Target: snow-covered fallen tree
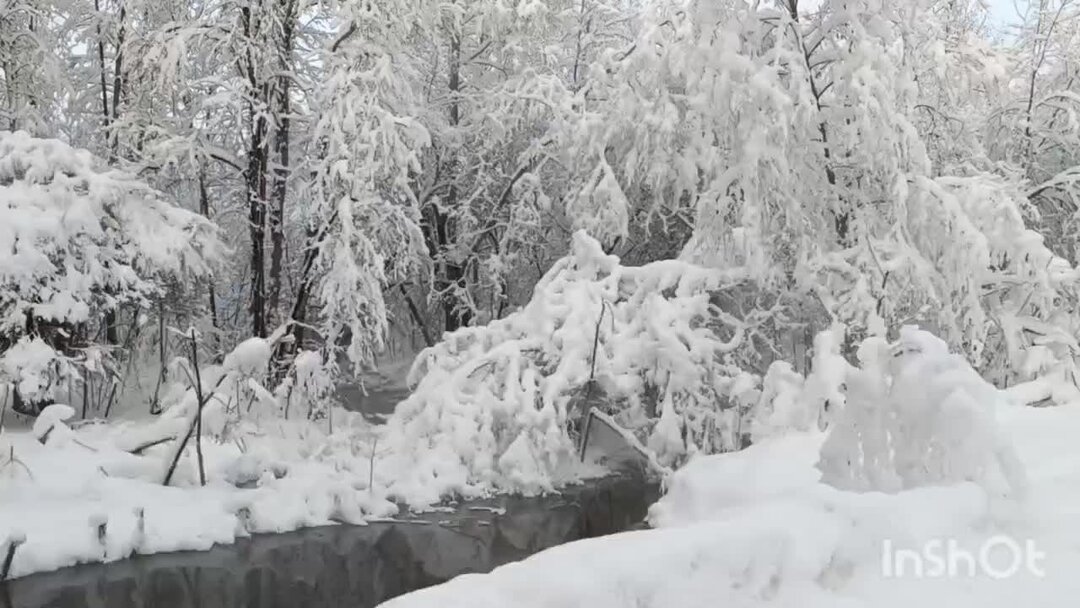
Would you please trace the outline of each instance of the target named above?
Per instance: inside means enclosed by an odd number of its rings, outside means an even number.
[[[636,267],[624,266],[584,232],[575,233],[569,255],[557,262],[536,287],[532,300],[522,309],[486,326],[462,328],[419,355],[409,376],[416,389],[389,421],[388,442],[401,458],[413,460],[410,478],[398,481],[400,486],[428,488],[433,499],[448,492],[472,493],[496,488],[532,492],[548,490],[573,476],[577,456],[573,428],[587,408],[597,405],[651,448],[664,463],[680,462],[695,451],[715,452],[734,449],[742,442],[741,414],[758,400],[758,377],[736,364],[751,346],[750,334],[769,317],[764,311],[739,319],[718,306],[718,294],[744,286],[740,276],[672,260]]]

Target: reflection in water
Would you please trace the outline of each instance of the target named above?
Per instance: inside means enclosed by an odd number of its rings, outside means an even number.
[[[408,521],[321,527],[281,534],[259,535],[207,551],[149,555],[114,563],[77,566],[0,583],[0,608],[216,608],[235,607],[264,608],[367,608],[406,592],[435,584],[465,572],[486,572],[497,566],[565,542],[617,532],[638,525],[657,496],[658,487],[634,477],[612,477],[568,489],[561,495],[534,498],[506,497],[460,505],[453,512],[428,514]]]

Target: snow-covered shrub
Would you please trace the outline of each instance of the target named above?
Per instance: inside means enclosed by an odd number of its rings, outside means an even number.
[[[188,440],[169,441],[162,461],[167,472],[184,456],[179,451],[190,453],[198,441],[239,446],[244,458],[225,477],[240,483],[254,482],[263,474],[282,476],[285,469],[279,465],[279,456],[265,450],[250,454],[245,447],[250,444],[264,445],[274,437],[291,446],[303,446],[300,456],[308,457],[323,451],[340,456],[351,439],[334,436],[335,426],[355,426],[360,415],[333,409],[335,405],[333,374],[336,370],[317,352],[301,350],[279,375],[270,367],[274,350],[286,336],[287,326],[282,326],[267,338],[250,338],[240,343],[218,365],[208,365],[203,360],[196,368],[190,356],[173,360],[171,377],[177,380],[167,387],[163,401],[166,408],[146,438],[171,437]],[[352,448],[351,456],[367,461],[370,453],[359,454]],[[199,336],[190,330],[186,333],[189,344]]]
[[[0,379],[7,379],[14,388],[13,394],[17,394],[28,403],[37,403],[45,401],[50,397],[58,381],[73,374],[68,360],[60,355],[55,349],[37,337],[25,336],[0,355]]]
[[[197,374],[190,358],[182,357],[173,360],[171,377],[177,380],[165,390],[165,420],[182,420],[180,427],[193,425],[201,391],[203,402],[202,414],[203,434],[216,439],[225,439],[258,431],[267,423],[291,418],[313,420],[327,419],[334,400],[333,369],[324,363],[322,354],[302,349],[293,359],[279,379],[270,371],[274,347],[284,338],[287,327],[283,327],[267,338],[248,338],[226,354],[221,364],[211,366],[201,361]]]
[[[409,376],[416,389],[389,421],[388,441],[417,463],[409,468],[414,478],[400,483],[463,492],[497,486],[528,491],[549,490],[575,458],[574,439],[568,429],[588,405],[600,403],[614,419],[655,450],[664,464],[679,462],[696,451],[715,452],[737,448],[742,433],[740,413],[757,401],[759,378],[732,363],[754,328],[717,307],[716,293],[742,284],[739,276],[672,260],[627,268],[582,231],[574,235],[570,255],[557,262],[536,287],[532,300],[522,309],[482,327],[468,327],[446,335],[443,342],[420,353]]]
[[[907,322],[930,329],[964,357],[984,376],[1001,387],[1034,380],[1048,384],[1044,396],[1062,404],[1080,398],[1076,365],[1080,353],[1076,324],[1062,311],[1075,307],[1080,279],[1076,269],[1046,246],[1043,236],[1025,226],[1026,199],[1020,186],[993,175],[977,174],[930,178],[910,178],[896,186],[897,208],[886,215],[863,218],[868,234],[861,245],[827,254],[807,266],[815,271],[803,275],[801,281],[825,295],[826,306],[837,318],[864,337]]]
[[[75,415],[74,409],[67,405],[53,404],[44,408],[41,413],[34,421],[32,432],[33,436],[44,445],[50,442],[66,442],[71,436],[73,431],[64,423]]]
[[[963,356],[950,353],[947,343],[929,333],[907,325],[893,344],[876,337],[866,339],[858,349],[859,367],[848,366],[844,379],[844,404],[830,422],[830,433],[821,451],[820,467],[825,482],[842,489],[891,492],[927,485],[974,482],[999,495],[1022,496],[1026,485],[1024,472],[1011,446],[996,424],[995,413],[1006,400],[1004,394],[979,376]]]
[[[762,390],[750,414],[750,434],[753,441],[757,442],[769,437],[795,431],[809,431],[815,428],[824,428],[835,411],[842,410],[846,399],[843,388],[849,365],[841,353],[844,336],[844,327],[838,324],[817,334],[813,341],[813,356],[809,375],[804,378],[787,361],[776,361],[771,364],[763,380]]]
[[[335,369],[325,362],[323,355],[315,351],[303,350],[295,356],[285,378],[274,390],[275,397],[282,406],[281,414],[285,418],[290,418],[290,411],[294,417],[306,417],[311,419],[325,415],[333,405],[335,385],[334,378]]]
[[[264,387],[269,369],[273,348],[271,340],[262,338],[248,338],[227,354],[220,365],[207,365],[202,361],[196,370],[191,358],[177,358],[172,363],[173,372],[169,375],[177,381],[167,392],[165,419],[183,419],[188,426],[194,422],[200,394],[203,400],[202,413],[203,433],[221,439],[248,417],[258,422],[264,412],[276,410],[277,402],[273,395]]]
[[[751,438],[755,442],[770,436],[781,433],[793,428],[806,430],[810,428],[817,417],[810,408],[804,407],[802,398],[806,381],[802,375],[795,371],[790,363],[783,361],[776,361],[771,364],[762,381],[762,390],[753,410],[750,428]]]
[[[0,257],[0,340],[2,380],[26,385],[29,363],[22,360],[26,348],[9,348],[27,334],[47,337],[38,344],[57,349],[57,342],[70,343],[76,325],[93,321],[124,304],[145,305],[160,292],[163,282],[207,276],[223,248],[214,225],[203,217],[167,203],[162,195],[131,174],[106,168],[88,152],[55,140],[34,138],[24,132],[1,132],[0,137],[0,250],[6,253]]]

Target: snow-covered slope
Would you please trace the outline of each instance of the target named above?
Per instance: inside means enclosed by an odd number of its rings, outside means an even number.
[[[816,466],[821,435],[801,434],[771,440],[743,452],[702,458],[677,474],[670,493],[653,508],[652,517],[657,529],[582,541],[559,547],[484,575],[468,575],[387,603],[386,608],[501,608],[505,607],[674,608],[749,607],[753,606],[905,608],[917,607],[1074,607],[1080,587],[1080,454],[1075,447],[1080,431],[1080,409],[1065,407],[1056,409],[1012,409],[1002,413],[999,421],[1007,428],[1028,471],[1031,487],[1026,502],[1005,510],[981,488],[971,483],[920,487],[892,494],[845,492],[819,482]],[[976,552],[1000,534],[1045,553],[1043,577],[1022,567],[1016,575],[1001,580],[982,570],[970,577],[963,566],[956,576],[889,575],[885,561],[886,540],[896,549],[925,547],[927,542],[955,540],[961,548]],[[999,571],[1009,566],[1009,551],[998,545],[990,556]]]

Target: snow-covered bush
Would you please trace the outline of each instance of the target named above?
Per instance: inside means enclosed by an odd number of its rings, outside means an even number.
[[[0,132],[0,252],[0,321],[0,379],[41,392],[58,383],[45,381],[22,357],[27,348],[10,348],[26,335],[36,336],[32,343],[58,349],[58,343],[71,344],[76,326],[94,321],[124,304],[145,305],[160,293],[164,282],[208,276],[223,247],[214,225],[201,216],[166,203],[162,195],[131,174],[102,168],[103,163],[84,150],[77,149],[57,140],[34,138],[24,132]]]
[[[203,434],[218,439],[224,439],[250,432],[257,432],[264,423],[291,418],[313,420],[327,419],[333,402],[333,370],[323,363],[323,357],[317,352],[301,350],[278,378],[271,371],[271,361],[276,344],[284,338],[286,330],[284,326],[267,338],[248,338],[226,354],[221,364],[209,365],[203,362],[197,366],[189,356],[173,360],[171,377],[177,380],[165,390],[165,420],[183,420],[182,426],[191,426],[194,422],[201,392]]]
[[[1026,487],[1025,474],[1010,444],[997,425],[994,413],[1007,402],[1005,395],[983,379],[961,355],[951,354],[945,342],[929,333],[907,325],[893,344],[875,336],[864,340],[858,351],[859,367],[847,366],[844,378],[844,404],[831,418],[829,436],[822,447],[820,464],[824,482],[842,489],[891,492],[927,485],[973,482],[1000,496],[1022,497]]]
[[[813,366],[805,379],[784,362],[773,363],[764,379],[762,395],[751,416],[750,426],[755,443],[791,433],[828,429],[819,464],[825,482],[843,490],[892,492],[928,485],[974,482],[998,496],[1024,496],[1025,476],[1010,443],[996,424],[996,412],[1011,402],[1009,396],[983,379],[962,355],[950,353],[946,341],[913,326],[902,327],[894,343],[875,335],[861,341],[856,351],[857,366],[847,361],[840,352],[845,339],[843,326],[837,325],[815,336]]]
[[[279,466],[280,456],[270,451],[248,452],[246,446],[253,443],[264,446],[266,437],[275,437],[283,443],[299,450],[298,457],[308,457],[324,451],[340,459],[342,451],[350,451],[353,457],[367,459],[371,454],[357,455],[356,446],[346,450],[350,435],[334,436],[335,425],[354,428],[360,415],[335,408],[333,367],[324,363],[323,354],[302,349],[284,370],[273,370],[271,363],[274,351],[286,336],[288,326],[282,326],[267,338],[251,338],[242,342],[226,355],[221,363],[208,365],[195,359],[193,349],[187,357],[176,358],[171,365],[174,382],[167,386],[162,401],[165,406],[162,416],[131,439],[133,445],[165,443],[162,465],[166,483],[171,483],[183,457],[201,451],[200,443],[238,445],[243,456],[225,476],[239,483],[255,482],[262,474],[282,476],[287,468]],[[198,333],[190,329],[185,335],[190,348],[197,348]],[[183,467],[188,483],[193,479],[193,466]]]
[[[41,402],[48,398],[54,387],[56,379],[71,375],[72,371],[69,361],[58,353],[55,349],[37,337],[24,336],[0,355],[0,379],[10,379],[15,390],[22,398],[32,403]]]
[[[757,401],[748,416],[751,440],[757,442],[773,436],[786,434],[795,431],[808,431],[826,426],[834,412],[842,409],[846,401],[843,389],[849,365],[840,353],[844,337],[844,327],[837,324],[827,330],[820,332],[814,337],[812,365],[809,375],[805,378],[793,369],[792,365],[785,361],[776,361],[771,364],[762,382],[762,390]]]
[[[662,261],[639,267],[625,267],[582,231],[574,235],[570,255],[557,262],[536,287],[533,299],[522,309],[486,326],[462,328],[419,355],[409,377],[416,391],[399,406],[388,427],[389,442],[418,464],[409,468],[415,479],[400,482],[461,493],[496,486],[529,491],[549,490],[575,458],[574,438],[568,430],[589,406],[598,406],[654,450],[664,464],[680,462],[695,451],[715,452],[737,448],[742,433],[740,413],[757,401],[759,378],[734,364],[735,356],[747,347],[753,324],[725,312],[716,303],[718,293],[742,285],[741,277],[676,261]]]

